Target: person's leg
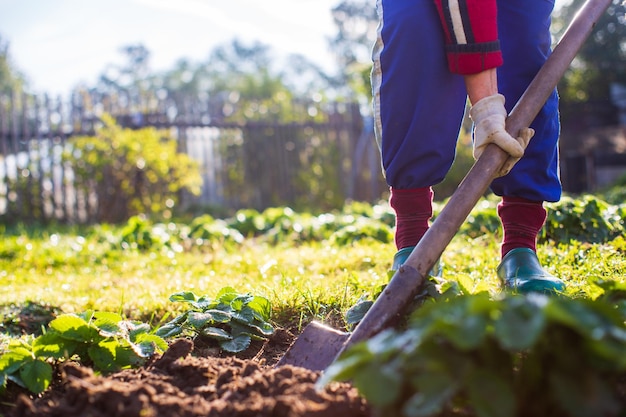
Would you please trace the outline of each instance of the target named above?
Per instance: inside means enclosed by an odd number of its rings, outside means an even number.
[[[432,212],[432,193],[431,186],[442,181],[453,162],[457,139],[465,108],[466,94],[462,77],[450,73],[447,67],[443,33],[435,5],[431,0],[378,0],[377,7],[380,19],[378,38],[373,50],[372,82],[376,137],[380,147],[384,174],[391,191],[390,202],[396,214],[396,244],[398,250],[410,248],[416,245],[426,231]]]
[[[551,53],[550,15],[554,5],[554,0],[498,0],[498,25],[504,64],[498,70],[498,90],[506,97],[506,108],[510,112]],[[554,90],[531,125],[535,132],[523,157],[506,176],[495,179],[490,187],[496,195],[522,198],[532,201],[559,201],[561,194],[561,187],[558,170],[558,152],[557,143],[560,131],[557,94]]]
[[[561,195],[561,187],[558,171],[558,142],[559,132],[558,97],[555,90],[530,126],[536,131],[523,157],[506,176],[494,180],[491,187],[495,194],[503,197],[498,209],[503,228],[503,241],[501,247],[502,262],[498,269],[498,274],[507,287],[513,287],[522,292],[551,292],[564,290],[564,283],[542,269],[536,255],[536,239],[546,219],[546,212],[543,206],[543,201],[558,201]],[[555,3],[551,0],[498,0],[498,21],[504,65],[498,69],[499,90],[506,98],[508,112],[512,109],[550,54],[551,37],[550,30],[550,16]]]

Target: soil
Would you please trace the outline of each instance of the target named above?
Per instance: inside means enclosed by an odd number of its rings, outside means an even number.
[[[293,366],[274,366],[296,337],[288,330],[278,329],[271,339],[248,349],[246,356],[227,356],[214,347],[185,339],[177,339],[164,354],[155,358],[141,368],[125,370],[104,376],[94,374],[91,368],[68,362],[59,367],[55,380],[49,389],[37,398],[13,387],[0,401],[0,416],[11,417],[43,416],[56,417],[133,417],[176,417],[180,416],[227,417],[325,417],[329,416],[354,417],[372,416],[372,410],[354,387],[347,383],[333,383],[321,391],[314,387],[320,373]]]

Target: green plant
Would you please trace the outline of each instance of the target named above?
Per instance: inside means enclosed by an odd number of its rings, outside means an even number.
[[[336,245],[346,245],[358,240],[369,238],[382,242],[388,243],[393,241],[393,234],[392,229],[381,221],[371,219],[364,217],[360,217],[352,219],[352,223],[347,223],[340,228],[330,237],[330,241]]]
[[[565,195],[559,202],[546,204],[548,211],[548,217],[540,238],[544,241],[548,240],[565,242],[572,239],[595,243],[606,242],[624,232],[622,215],[622,210],[617,206],[611,205],[594,196],[586,195],[575,199]]]
[[[485,293],[475,295],[454,297],[425,304],[415,312],[406,331],[388,330],[347,350],[324,374],[318,383],[323,386],[332,381],[351,380],[372,405],[378,408],[381,415],[410,416],[476,415],[480,417],[503,416],[586,416],[615,415],[626,406],[622,385],[626,374],[626,331],[625,318],[613,304],[600,300],[577,300],[536,295],[530,296],[512,295],[493,300]]]
[[[172,295],[169,299],[174,302],[182,302],[188,304],[190,308],[159,328],[156,334],[164,338],[170,338],[186,333],[191,333],[195,336],[203,337],[217,341],[222,349],[228,352],[235,353],[240,352],[248,348],[252,340],[263,340],[274,333],[273,326],[268,322],[271,312],[271,305],[266,298],[249,294],[240,294],[231,287],[224,287],[219,292],[215,299],[204,296],[199,297],[192,292],[179,292]]]
[[[499,231],[501,223],[497,213],[497,204],[500,199],[491,194],[488,198],[482,198],[472,210],[469,215],[466,222],[463,223],[460,229],[460,233],[466,234],[468,237],[475,238],[487,234],[494,234]]]
[[[93,365],[95,370],[109,372],[140,365],[157,352],[161,352],[167,349],[167,345],[163,339],[151,333],[149,325],[123,319],[120,315],[113,313],[88,311],[81,314],[63,314],[51,321],[47,331],[38,337],[30,337],[10,340],[5,352],[0,357],[0,387],[4,389],[9,380],[35,393],[40,393],[46,390],[52,379],[54,362],[74,358],[84,363]]]
[[[220,245],[229,244],[241,244],[245,238],[239,231],[231,227],[229,227],[226,221],[219,219],[214,219],[208,215],[204,215],[194,219],[190,225],[190,229],[188,232],[188,237],[198,244],[211,243],[219,243]]]
[[[179,199],[179,192],[184,190],[197,194],[201,183],[201,179],[197,163],[186,154],[178,152],[176,140],[170,138],[164,133],[152,128],[133,130],[119,127],[110,116],[103,116],[104,126],[98,129],[95,136],[73,138],[69,149],[64,154],[64,159],[74,172],[76,179],[74,185],[81,194],[88,195],[94,192],[97,197],[97,207],[93,215],[98,222],[119,223],[136,214],[157,215],[170,215]]]

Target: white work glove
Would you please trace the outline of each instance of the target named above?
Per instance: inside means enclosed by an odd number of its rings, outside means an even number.
[[[486,147],[489,143],[494,143],[510,155],[498,174],[500,176],[506,175],[523,155],[526,147],[534,134],[534,130],[529,128],[521,129],[518,139],[513,137],[505,130],[505,124],[507,112],[504,106],[505,100],[504,96],[500,94],[496,94],[484,98],[480,100],[471,107],[470,112],[470,117],[474,123],[474,143],[473,154],[475,159],[478,159]]]

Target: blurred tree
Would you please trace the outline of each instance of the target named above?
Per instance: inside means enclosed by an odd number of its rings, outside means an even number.
[[[615,83],[626,84],[626,7],[622,0],[614,0],[608,9],[599,20],[589,37],[579,52],[577,57],[559,85],[560,96],[563,102],[582,102],[592,100],[600,100],[609,98],[610,84]],[[584,2],[584,0],[572,0],[567,4],[555,11],[553,27],[557,38],[561,37],[569,24]]]
[[[341,66],[345,68],[355,63],[367,63],[371,61],[371,49],[376,37],[376,29],[378,21],[375,8],[369,0],[344,0],[332,9],[332,14],[333,20],[337,28],[337,34],[330,40],[331,46],[336,57]]]
[[[14,91],[17,92],[21,91],[26,85],[24,77],[18,69],[12,63],[9,51],[9,43],[0,36],[0,93],[8,94]]]
[[[369,0],[344,0],[332,9],[332,16],[338,32],[330,41],[330,46],[339,64],[340,72],[337,82],[343,93],[350,98],[356,98],[363,102],[369,102],[371,95],[370,82],[371,60],[371,50],[376,38],[376,30],[378,22],[375,8]]]
[[[143,112],[147,111],[149,101],[155,94],[160,82],[155,80],[155,76],[152,72],[149,64],[150,60],[150,52],[144,45],[139,44],[123,46],[120,50],[126,61],[121,65],[109,64],[101,75],[96,90],[101,93],[118,95],[129,101],[134,111]]]
[[[236,39],[229,44],[222,45],[214,49],[207,61],[198,68],[198,75],[206,87],[213,108],[217,110],[212,112],[213,117],[232,122],[241,122],[245,120],[278,119],[285,117],[289,106],[281,106],[281,103],[288,103],[291,99],[292,95],[278,72],[273,69],[272,65],[274,61],[269,46],[256,42],[250,45],[246,45]]]
[[[104,73],[100,77],[99,82],[104,89],[132,91],[133,90],[140,90],[146,87],[145,83],[150,74],[149,60],[150,54],[146,47],[140,44],[128,45],[119,49],[125,58],[125,63],[122,65],[109,64],[105,69]]]
[[[281,71],[281,75],[286,85],[293,93],[297,97],[321,98],[326,97],[335,97],[334,91],[337,85],[337,79],[333,76],[301,54],[293,54],[288,56],[286,62]]]

